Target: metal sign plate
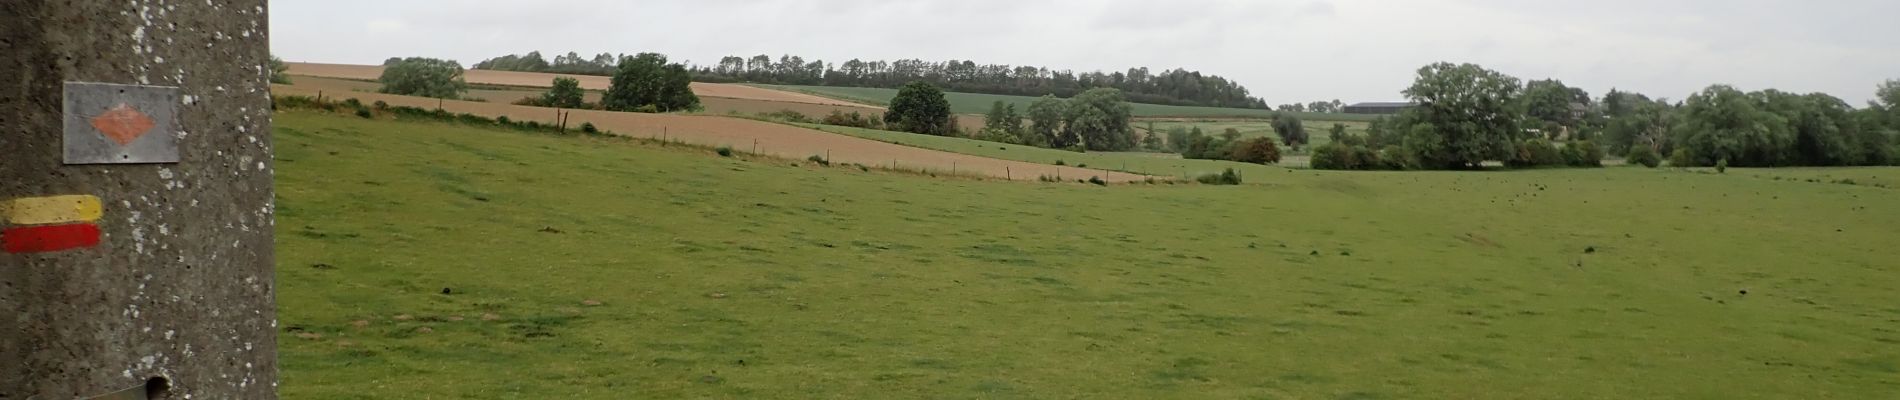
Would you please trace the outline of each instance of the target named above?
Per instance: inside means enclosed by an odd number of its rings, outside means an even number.
[[[124,164],[177,163],[180,159],[177,143],[178,111],[182,91],[176,87],[144,86],[78,82],[67,82],[64,86],[64,162],[69,165],[88,164]]]

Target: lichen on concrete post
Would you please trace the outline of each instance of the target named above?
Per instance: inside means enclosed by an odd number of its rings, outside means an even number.
[[[0,319],[0,400],[87,398],[150,385],[156,399],[275,399],[277,391],[272,172],[270,125],[268,20],[265,0],[172,1],[154,0],[6,0],[0,4],[0,118]],[[144,89],[176,104],[116,98]],[[73,145],[106,146],[105,152],[67,153]],[[89,98],[67,103],[70,94]],[[165,138],[164,147],[145,141]]]

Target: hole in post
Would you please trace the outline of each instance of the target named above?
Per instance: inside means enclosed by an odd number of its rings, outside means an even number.
[[[161,377],[152,377],[145,382],[146,399],[159,400],[171,399],[171,385],[168,379]]]

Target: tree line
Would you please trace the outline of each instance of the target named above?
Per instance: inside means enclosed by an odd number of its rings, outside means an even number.
[[[695,111],[701,108],[699,98],[690,89],[690,74],[684,65],[669,62],[665,56],[653,52],[617,58],[611,73],[611,83],[598,104],[584,103],[584,91],[574,78],[556,77],[547,92],[540,96],[523,99],[515,104],[549,107],[656,113],[660,112]],[[470,88],[464,77],[466,70],[456,61],[430,58],[389,58],[379,79],[382,93],[458,100]]]
[[[899,88],[913,82],[926,82],[942,90],[1001,95],[1074,97],[1092,89],[1113,88],[1122,92],[1124,98],[1132,102],[1169,105],[1269,109],[1264,101],[1252,96],[1246,88],[1223,77],[1179,69],[1155,72],[1147,68],[1132,68],[1124,72],[1078,72],[1043,67],[981,64],[966,59],[937,62],[914,59],[883,61],[850,60],[842,63],[828,63],[822,60],[807,60],[799,56],[785,55],[775,59],[765,54],[751,57],[727,56],[714,65],[689,67],[694,80],[704,82],[743,82],[775,84],[889,88]],[[537,51],[525,54],[498,57],[475,64],[476,69],[597,75],[610,75],[615,55],[602,54],[589,58],[571,52],[549,61]]]
[[[1614,90],[1600,99],[1556,80],[1521,81],[1517,78],[1473,64],[1438,63],[1420,69],[1413,85],[1402,92],[1417,105],[1396,116],[1375,120],[1364,138],[1336,138],[1334,143],[1314,149],[1312,165],[1320,169],[1473,169],[1492,161],[1519,168],[1557,166],[1598,167],[1605,154],[1625,154],[1631,163],[1659,167],[1665,155],[1672,166],[1760,167],[1888,165],[1895,163],[1900,125],[1900,81],[1889,81],[1877,88],[1879,100],[1859,110],[1838,98],[1823,93],[1797,94],[1773,90],[1745,92],[1727,85],[1713,85],[1678,102]]]

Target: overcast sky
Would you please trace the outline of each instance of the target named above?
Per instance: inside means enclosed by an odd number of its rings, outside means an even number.
[[[393,56],[424,56],[455,59],[466,65],[494,56],[538,50],[550,57],[572,50],[583,54],[661,52],[677,60],[711,65],[724,55],[791,54],[838,63],[852,59],[953,59],[1076,70],[1191,69],[1235,79],[1272,104],[1339,98],[1347,102],[1397,100],[1418,67],[1437,61],[1472,62],[1524,79],[1557,78],[1599,96],[1613,87],[1677,100],[1716,82],[1751,90],[1773,88],[1794,92],[1826,92],[1863,106],[1879,82],[1900,76],[1900,1],[1894,0],[1296,0],[1274,1],[1212,0],[789,0],[281,0],[271,2],[273,52],[290,61],[374,64]]]

